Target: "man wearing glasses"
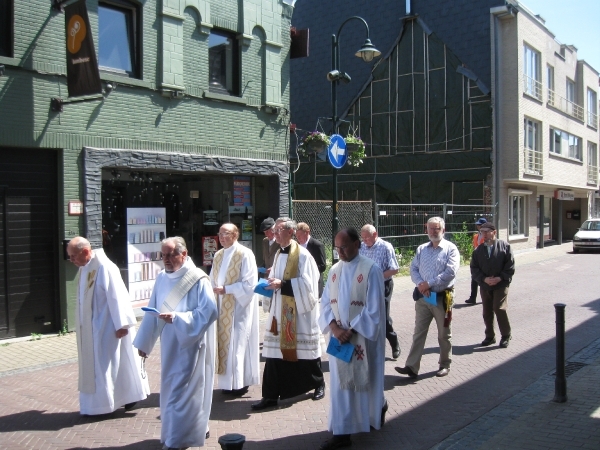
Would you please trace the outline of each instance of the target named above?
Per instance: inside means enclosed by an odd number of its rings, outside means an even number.
[[[382,301],[383,293],[383,272],[374,261],[359,254],[360,240],[356,229],[344,229],[335,235],[335,244],[341,260],[331,268],[321,302],[322,310],[319,319],[319,325],[324,333],[329,332],[342,344],[350,343],[354,347],[349,363],[333,356],[329,357],[330,371],[330,406],[328,428],[333,433],[333,437],[322,444],[319,450],[328,450],[352,445],[351,434],[362,432],[369,432],[370,428],[379,429],[384,423],[388,407],[384,397],[385,324],[385,309]]]
[[[263,302],[263,306],[268,312],[267,324],[263,344],[263,355],[266,360],[263,377],[261,401],[251,405],[253,410],[260,410],[278,405],[278,399],[285,399],[297,396],[314,389],[312,400],[321,400],[325,394],[325,384],[321,366],[320,332],[317,321],[319,313],[318,283],[319,273],[316,263],[308,251],[292,239],[297,226],[296,222],[289,218],[285,217],[277,219],[274,230],[277,242],[282,246],[276,256],[270,275],[268,289],[274,291],[270,302]]]
[[[217,301],[219,313],[217,324],[217,385],[224,393],[238,397],[246,394],[250,385],[260,384],[259,363],[259,323],[258,306],[254,291],[257,278],[257,267],[254,254],[251,250],[238,243],[239,233],[237,226],[231,223],[225,223],[220,227],[219,240],[223,248],[215,254],[210,279]]]
[[[496,238],[496,227],[488,221],[481,226],[480,231],[484,239],[484,245],[480,245],[473,253],[470,265],[472,277],[480,287],[483,309],[483,317],[485,325],[485,338],[481,345],[488,346],[496,343],[494,328],[494,315],[496,317],[501,335],[500,348],[507,348],[511,339],[511,329],[507,312],[508,305],[507,298],[510,284],[515,271],[515,264],[512,249],[508,243]]]
[[[435,319],[438,332],[438,340],[440,347],[439,369],[435,375],[439,377],[447,376],[450,370],[452,353],[451,330],[451,319],[455,279],[460,265],[460,257],[457,247],[452,243],[444,239],[445,221],[440,217],[432,217],[427,222],[427,232],[430,242],[419,246],[410,267],[411,279],[417,285],[412,295],[415,302],[415,326],[411,348],[405,366],[394,368],[397,372],[415,379],[419,372],[421,359],[428,331],[431,321]]]
[[[166,448],[173,449],[202,446],[209,435],[208,424],[212,403],[212,392],[214,376],[215,346],[215,322],[217,318],[217,308],[209,278],[201,269],[197,268],[189,257],[184,239],[180,237],[171,237],[161,241],[161,251],[165,269],[157,277],[148,306],[161,311],[156,315],[145,314],[134,343],[141,357],[148,357],[160,335],[161,341],[161,385],[160,396],[161,428],[161,442]]]

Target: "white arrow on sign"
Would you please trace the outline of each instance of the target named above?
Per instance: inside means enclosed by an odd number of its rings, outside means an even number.
[[[343,157],[345,154],[345,148],[340,148],[337,141],[335,141],[333,146],[331,149],[331,153],[335,158],[336,161],[339,161],[341,156]]]

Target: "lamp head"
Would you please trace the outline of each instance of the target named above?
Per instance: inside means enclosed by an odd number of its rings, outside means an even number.
[[[362,58],[366,62],[370,62],[376,57],[380,56],[381,52],[375,48],[371,41],[367,38],[361,49],[356,52],[355,56]]]

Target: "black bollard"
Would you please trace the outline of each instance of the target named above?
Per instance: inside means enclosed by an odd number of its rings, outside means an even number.
[[[562,403],[567,401],[567,388],[565,372],[565,311],[566,305],[561,303],[554,304],[556,317],[556,368],[555,391],[554,402]]]
[[[222,450],[242,450],[243,446],[245,442],[245,436],[240,434],[233,433],[231,434],[227,434],[222,436],[217,440],[220,445]]]

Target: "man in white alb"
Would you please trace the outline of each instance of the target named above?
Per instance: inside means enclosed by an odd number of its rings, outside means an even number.
[[[145,357],[150,354],[159,336],[161,340],[161,390],[160,394],[161,430],[161,444],[170,449],[202,446],[209,435],[208,424],[212,403],[215,351],[215,322],[217,318],[217,308],[209,278],[187,255],[187,247],[182,237],[171,237],[161,241],[161,251],[165,269],[158,275],[148,306],[160,310],[160,315],[145,315],[133,345],[139,350],[140,356]]]
[[[258,302],[254,293],[254,287],[258,278],[255,257],[251,250],[238,243],[239,231],[236,225],[228,222],[220,226],[219,239],[223,248],[215,254],[210,278],[217,301],[219,313],[217,324],[217,386],[226,394],[241,396],[246,394],[250,385],[260,384],[259,359],[259,327]]]
[[[144,400],[150,392],[142,361],[132,346],[137,321],[130,302],[129,295],[116,265],[108,259],[102,249],[92,250],[89,240],[79,236],[72,239],[67,246],[67,252],[72,263],[79,267],[76,323],[79,369],[80,411],[82,415],[95,415],[111,413],[123,405],[127,411],[132,409],[138,401]]]
[[[268,303],[263,300],[263,307],[268,313],[262,353],[265,360],[261,401],[251,405],[252,410],[260,410],[277,405],[279,399],[285,399],[297,396],[314,389],[312,400],[321,400],[325,394],[325,384],[321,367],[320,333],[317,321],[319,309],[318,302],[318,286],[319,272],[314,259],[307,250],[292,239],[297,223],[288,217],[276,219],[275,236],[281,247],[276,256],[270,275],[268,289],[273,290],[273,296]]]
[[[335,238],[336,249],[341,260],[331,268],[326,286],[321,299],[321,314],[319,318],[319,325],[323,333],[329,332],[342,344],[350,342],[354,347],[351,359],[348,363],[334,356],[329,357],[330,377],[330,408],[328,424],[329,431],[333,432],[333,437],[322,444],[319,450],[327,450],[351,446],[352,442],[349,435],[361,432],[370,432],[370,428],[379,429],[384,423],[388,406],[384,396],[385,330],[386,313],[383,299],[383,272],[372,260],[359,254],[360,240],[358,233],[354,228],[339,231]]]

